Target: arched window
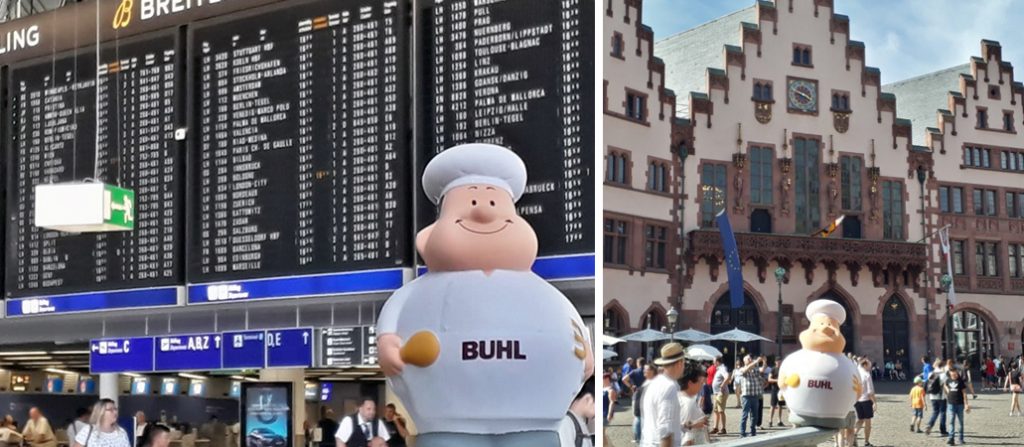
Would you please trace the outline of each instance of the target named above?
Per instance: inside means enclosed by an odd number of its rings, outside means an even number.
[[[882,312],[883,322],[883,364],[891,361],[895,364],[898,360],[903,366],[903,371],[909,374],[914,365],[910,364],[909,347],[909,317],[905,305],[898,296],[894,295],[886,302]]]
[[[612,307],[604,310],[604,333],[612,336],[619,337],[626,334],[629,329],[627,317],[621,312],[619,308]],[[611,347],[607,347],[617,352],[617,356],[610,361],[620,363],[625,362],[625,347],[626,343],[619,343]]]
[[[744,292],[744,302],[742,306],[735,309],[731,307],[729,293],[725,292],[716,302],[711,314],[710,330],[712,334],[716,334],[734,329],[739,329],[756,334],[761,334],[760,317],[756,306],[750,296]],[[743,355],[748,354],[756,355],[761,353],[760,342],[740,343],[735,345],[731,342],[721,341],[709,342],[724,354],[723,359],[731,370],[736,360],[741,359]]]
[[[995,339],[991,324],[980,314],[969,310],[956,312],[952,315],[953,325],[953,353],[958,362],[965,360],[970,361],[972,368],[977,368],[981,363],[982,358],[986,355],[990,356],[994,354]],[[944,327],[943,334],[943,354],[949,358],[948,329]]]

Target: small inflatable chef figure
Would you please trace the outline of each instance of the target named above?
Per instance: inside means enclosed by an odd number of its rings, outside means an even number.
[[[415,244],[430,271],[393,293],[381,312],[377,327],[380,363],[389,384],[405,406],[418,430],[417,447],[545,447],[558,445],[557,427],[583,382],[593,371],[593,351],[582,319],[565,296],[530,270],[537,253],[537,237],[530,225],[518,215],[515,205],[526,186],[526,169],[521,159],[509,149],[489,144],[467,144],[451,148],[435,156],[424,170],[422,183],[427,196],[441,208],[437,221],[418,233]]]
[[[844,308],[836,302],[822,299],[814,301],[807,306],[806,315],[811,325],[799,337],[803,349],[787,356],[780,366],[780,389],[790,410],[790,422],[800,426],[816,426],[830,428],[852,428],[854,422],[851,410],[861,390],[861,385],[856,365],[843,354],[846,341],[840,331],[840,327],[847,317]]]

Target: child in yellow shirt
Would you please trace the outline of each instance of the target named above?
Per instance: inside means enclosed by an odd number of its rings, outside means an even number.
[[[923,416],[925,391],[922,383],[923,381],[921,377],[914,377],[914,385],[909,395],[913,414],[912,421],[910,425],[910,431],[915,433],[915,427],[917,433],[922,433],[921,426]]]

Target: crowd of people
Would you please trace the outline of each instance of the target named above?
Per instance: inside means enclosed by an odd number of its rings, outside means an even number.
[[[79,408],[76,412],[76,418],[69,422],[65,430],[69,447],[129,447],[133,445],[128,433],[117,424],[118,412],[117,404],[109,399],[101,399],[90,408]],[[28,420],[20,431],[17,422],[12,415],[6,415],[0,425],[0,444],[4,447],[24,446],[29,447],[57,447],[58,440],[50,423],[39,408],[34,407],[29,410]],[[169,447],[171,439],[171,428],[163,424],[145,424],[142,417],[143,425],[139,427],[143,429],[136,433],[138,445],[144,447]]]
[[[633,417],[633,442],[645,447],[655,447],[705,444],[729,432],[726,410],[731,396],[735,396],[735,405],[740,408],[739,433],[740,437],[755,436],[767,428],[787,426],[785,399],[779,392],[778,375],[780,360],[748,355],[730,369],[721,358],[701,363],[685,359],[680,344],[670,343],[662,347],[660,358],[647,365],[643,359],[627,359],[620,372],[610,368],[604,374],[605,427],[609,425],[614,415],[616,402],[620,397],[631,399]],[[865,447],[872,446],[872,421],[877,410],[874,381],[880,378],[897,380],[901,377],[913,381],[908,395],[910,408],[910,432],[928,435],[937,429],[949,445],[964,444],[965,415],[970,414],[970,400],[977,397],[972,380],[970,363],[937,358],[932,361],[921,357],[921,374],[909,378],[911,371],[893,362],[882,371],[868,358],[847,354],[848,359],[856,364],[862,388],[850,415],[856,420],[852,428],[840,431],[835,443],[839,446],[856,446],[860,440]],[[1013,359],[986,358],[979,367],[982,390],[1009,392],[1009,416],[1022,416],[1020,397],[1024,383],[1024,356]],[[766,402],[770,409],[767,424],[762,421]]]

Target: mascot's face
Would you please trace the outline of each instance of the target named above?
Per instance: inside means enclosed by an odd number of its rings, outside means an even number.
[[[477,270],[492,271],[496,269],[525,271],[530,269],[536,257],[538,244],[536,235],[528,223],[517,214],[514,201],[507,191],[485,184],[458,186],[447,193],[442,202],[440,215],[435,223],[421,230],[416,239],[417,249],[425,261],[430,271],[454,271]]]
[[[817,314],[812,319],[808,328],[801,333],[799,338],[803,348],[809,350],[827,353],[842,353],[846,343],[845,339],[840,331],[840,326],[837,321],[823,314]]]

